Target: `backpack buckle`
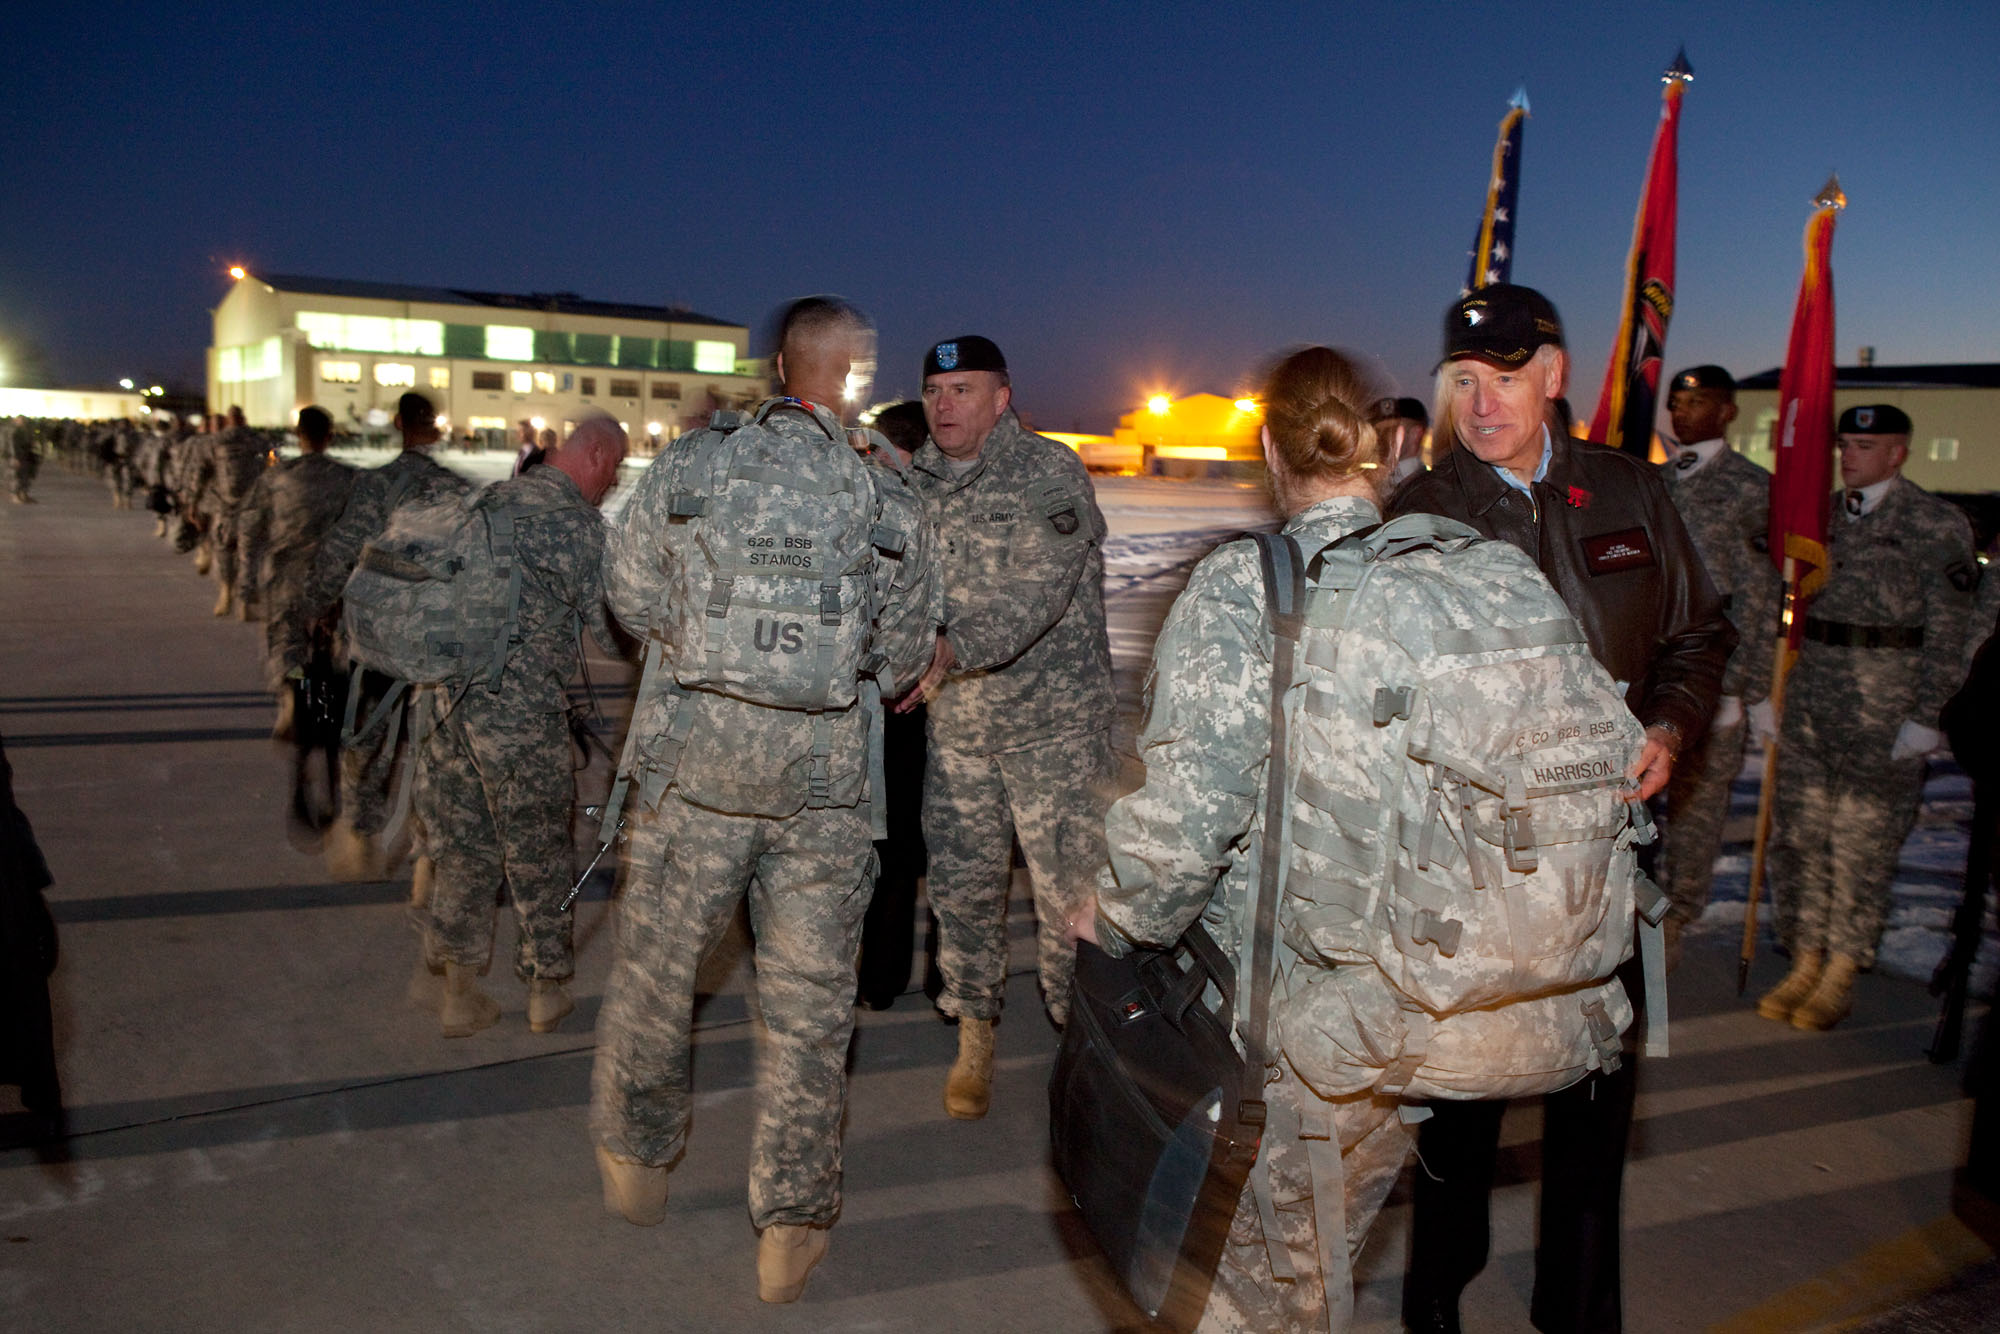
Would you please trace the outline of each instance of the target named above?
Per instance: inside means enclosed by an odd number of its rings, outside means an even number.
[[[1372,720],[1375,727],[1383,727],[1395,720],[1407,720],[1410,716],[1414,693],[1411,687],[1392,688],[1378,687],[1374,694]]]
[[[838,583],[822,583],[820,587],[820,598],[819,607],[821,624],[827,626],[837,626],[841,624],[840,587]]]
[[[1411,928],[1411,939],[1415,944],[1432,944],[1440,956],[1448,958],[1455,956],[1462,938],[1463,924],[1459,920],[1440,917],[1428,909],[1419,909]]]

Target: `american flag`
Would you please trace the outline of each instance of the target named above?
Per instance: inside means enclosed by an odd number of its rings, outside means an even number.
[[[1500,123],[1481,223],[1476,235],[1463,294],[1487,285],[1510,282],[1524,123],[1529,114],[1529,102],[1523,86],[1510,99],[1509,110]]]

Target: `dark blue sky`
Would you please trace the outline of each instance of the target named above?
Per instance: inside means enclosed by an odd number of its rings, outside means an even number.
[[[804,291],[839,290],[878,316],[885,364],[878,391],[914,393],[923,346],[955,332],[986,332],[1008,351],[1020,404],[1047,428],[1106,429],[1148,391],[1232,390],[1277,348],[1326,341],[1367,354],[1392,388],[1426,395],[1441,314],[1462,280],[1496,125],[1517,83],[1531,94],[1514,279],[1547,290],[1566,318],[1579,371],[1572,396],[1587,415],[1607,357],[1663,68],[1683,40],[1698,74],[1683,111],[1678,308],[1668,342],[1668,367],[1713,360],[1747,374],[1782,360],[1811,196],[1835,167],[1849,195],[1834,254],[1841,360],[1872,343],[1882,363],[2000,359],[1994,268],[2000,200],[2000,5],[1876,4],[805,5],[48,5],[10,16],[0,75],[0,331],[40,341],[61,381],[198,376],[212,308],[235,260],[266,271],[669,302],[757,325],[776,303]]]

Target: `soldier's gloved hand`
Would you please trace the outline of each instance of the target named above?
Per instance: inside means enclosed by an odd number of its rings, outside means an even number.
[[[1711,727],[1716,730],[1735,726],[1743,717],[1743,709],[1740,696],[1723,695],[1718,698],[1717,706],[1711,722]]]
[[[1926,755],[1939,747],[1943,736],[1938,730],[1913,721],[1905,721],[1900,728],[1890,754],[1891,760],[1901,760]]]
[[[1760,746],[1767,746],[1777,739],[1777,720],[1774,707],[1768,698],[1750,705],[1747,710],[1751,741]]]

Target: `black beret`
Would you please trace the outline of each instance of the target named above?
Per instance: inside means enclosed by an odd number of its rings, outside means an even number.
[[[1909,435],[1913,429],[1912,421],[1902,410],[1892,405],[1877,404],[1851,406],[1839,416],[1836,434]]]
[[[1547,298],[1534,289],[1508,284],[1495,284],[1472,291],[1452,304],[1445,313],[1444,350],[1441,363],[1469,357],[1509,368],[1517,367],[1529,360],[1541,345],[1564,346],[1563,330],[1557,312]]]
[[[926,354],[923,372],[924,377],[946,372],[975,371],[1006,372],[1008,366],[998,346],[987,338],[976,335],[964,335],[933,345]]]
[[[1671,382],[1670,390],[1693,389],[1711,389],[1720,390],[1733,395],[1737,387],[1734,378],[1725,368],[1714,365],[1701,365],[1686,369],[1675,375]]]
[[[1370,422],[1378,422],[1396,419],[1408,419],[1428,426],[1428,414],[1424,404],[1416,398],[1386,396],[1374,401],[1371,407]]]

